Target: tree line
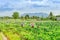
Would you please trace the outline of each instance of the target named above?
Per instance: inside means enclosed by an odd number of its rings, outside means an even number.
[[[21,16],[19,16],[19,12],[14,12],[12,16],[12,17],[7,16],[3,17],[0,17],[0,19],[26,19],[24,20],[31,19],[42,20],[56,20],[56,15],[55,17],[51,11],[49,15],[49,16],[45,18],[43,17],[34,16],[30,17],[29,15]]]

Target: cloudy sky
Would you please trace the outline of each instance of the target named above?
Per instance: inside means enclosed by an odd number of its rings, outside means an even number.
[[[5,16],[6,15],[11,16],[12,14],[12,12],[16,11],[20,12],[20,14],[28,12],[28,13],[31,12],[42,12],[49,13],[51,10],[54,14],[55,15],[59,15],[60,13],[60,0],[0,0],[0,16]]]

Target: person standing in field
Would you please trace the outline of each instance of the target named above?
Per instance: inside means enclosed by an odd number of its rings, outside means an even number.
[[[34,23],[32,21],[31,24],[30,24],[33,29],[34,27]]]
[[[24,27],[24,22],[21,22],[21,27]]]
[[[26,20],[23,19],[21,23],[21,27],[24,27],[24,23],[25,25],[24,21]]]

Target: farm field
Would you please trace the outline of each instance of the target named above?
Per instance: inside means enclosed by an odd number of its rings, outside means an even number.
[[[2,34],[7,38],[7,40],[60,40],[60,22],[59,21],[56,21],[54,22],[54,21],[50,21],[48,22],[48,21],[45,21],[45,22],[38,22],[36,21],[34,22],[35,25],[34,25],[34,28],[33,28],[30,26],[30,22],[24,22],[24,27],[21,27],[21,22],[17,21],[16,22],[12,21],[10,22],[10,21],[8,22],[6,21],[5,22],[0,22],[0,40],[3,40],[3,37]],[[38,26],[40,26],[38,27]],[[1,34],[2,33],[2,34]]]

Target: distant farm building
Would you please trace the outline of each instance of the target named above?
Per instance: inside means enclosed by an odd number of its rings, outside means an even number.
[[[60,21],[60,15],[55,17],[57,18],[56,19],[59,21]]]

